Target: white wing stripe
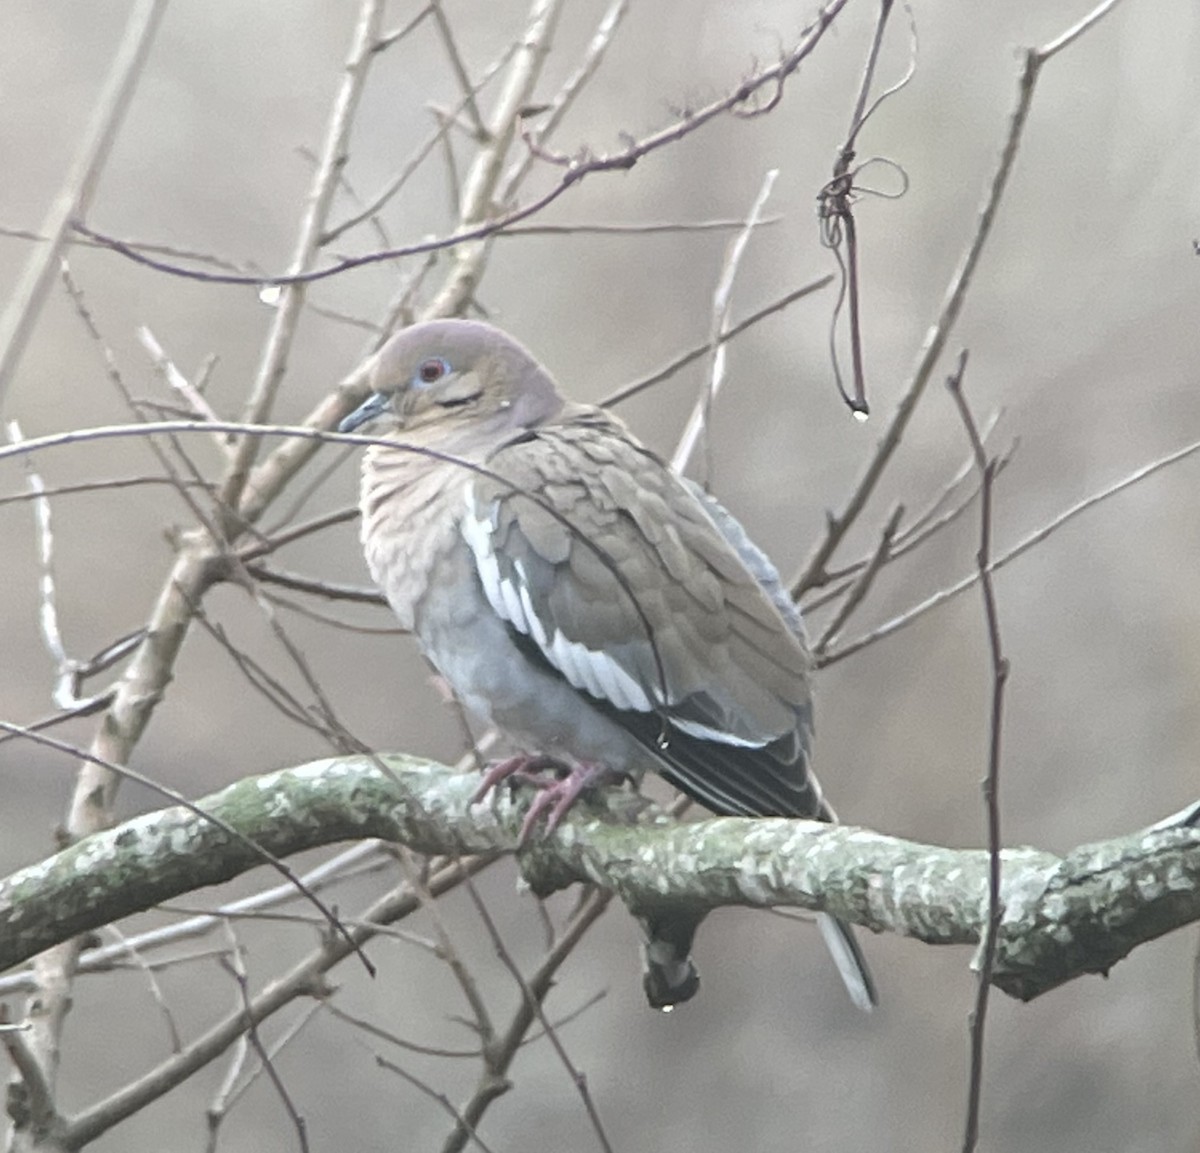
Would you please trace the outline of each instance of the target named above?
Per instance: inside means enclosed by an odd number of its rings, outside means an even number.
[[[493,545],[494,524],[491,517],[478,513],[473,484],[466,489],[466,508],[461,524],[461,535],[471,550],[484,594],[494,612],[536,643],[546,658],[575,688],[610,702],[617,708],[650,712],[651,704],[646,692],[633,676],[610,656],[569,639],[557,627],[549,639],[546,624],[538,617],[533,604],[525,571],[519,560],[513,564],[513,576],[502,576]],[[721,735],[705,733],[722,740]]]
[[[598,698],[606,699],[619,708],[647,712],[652,710],[647,695],[635,679],[612,658],[604,653],[589,649],[581,643],[568,640],[560,630],[556,629],[550,647],[542,646],[546,656],[575,687],[584,689]]]
[[[521,606],[523,610],[527,626],[526,633],[531,636],[544,652],[547,646],[547,640],[545,628],[534,610],[528,589],[528,580],[522,564],[519,560],[514,562],[514,567],[518,582],[518,592]]]
[[[503,615],[523,634],[529,635],[530,631],[522,605],[522,599],[518,594],[511,581],[502,579],[499,586],[501,595],[506,611]]]
[[[700,739],[713,741],[732,746],[747,748],[761,748],[768,744],[768,740],[756,740],[739,737],[726,731],[714,728],[695,721],[671,717],[672,726],[690,735]]]

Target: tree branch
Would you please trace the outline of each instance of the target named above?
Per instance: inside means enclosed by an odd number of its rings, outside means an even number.
[[[520,850],[521,871],[535,892],[542,895],[582,881],[616,893],[636,915],[684,905],[700,915],[726,905],[824,910],[876,931],[894,932],[933,944],[978,943],[987,915],[989,856],[985,850],[954,850],[907,841],[861,829],[794,820],[721,818],[680,825],[633,794],[614,790],[569,815],[557,832]],[[1063,856],[1021,847],[1003,851],[1003,915],[992,982],[1003,991],[1026,1001],[1084,973],[1105,972],[1137,946],[1200,918],[1200,829],[1161,823],[1154,828],[1079,848]],[[331,758],[241,781],[199,803],[277,856],[354,838],[381,837],[423,853],[459,856],[514,851],[528,798],[503,794],[487,805],[470,803],[479,778],[433,763],[395,754],[384,758],[387,775],[365,758]],[[0,968],[11,967],[64,940],[198,888],[228,880],[261,863],[259,855],[189,809],[169,808],[131,819],[0,881]]]

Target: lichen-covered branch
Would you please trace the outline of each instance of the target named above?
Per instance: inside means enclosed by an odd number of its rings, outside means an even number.
[[[823,909],[876,931],[894,932],[933,944],[976,944],[986,912],[988,856],[983,850],[954,850],[906,841],[862,829],[795,820],[718,818],[681,825],[633,795],[619,790],[577,808],[555,834],[520,849],[521,871],[540,894],[586,881],[616,893],[637,915],[681,909],[697,916],[724,905]],[[1138,945],[1200,918],[1200,828],[1160,827],[1076,849],[1064,856],[1023,848],[1003,851],[1002,923],[993,983],[1011,995],[1027,1000],[1083,973],[1104,972]],[[243,780],[199,804],[277,857],[339,841],[376,837],[398,841],[422,853],[464,856],[515,850],[527,796],[500,794],[484,804],[471,804],[479,777],[404,756],[383,757],[384,773],[367,758],[330,759]],[[260,853],[189,810],[173,808],[147,814],[88,838],[0,882],[0,969],[9,968],[66,939],[196,889],[224,881],[263,863]]]

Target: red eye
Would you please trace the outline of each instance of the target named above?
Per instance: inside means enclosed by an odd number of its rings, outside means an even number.
[[[449,365],[441,358],[432,358],[423,362],[418,369],[418,379],[425,384],[431,384],[442,378],[449,371]]]

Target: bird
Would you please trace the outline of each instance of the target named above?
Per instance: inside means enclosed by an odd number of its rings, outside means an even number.
[[[611,412],[567,399],[535,356],[509,334],[481,320],[443,319],[418,322],[390,336],[364,368],[371,395],[339,424],[339,432],[378,428],[381,437],[363,454],[360,495],[361,539],[368,568],[398,619],[467,709],[502,732],[519,752],[487,770],[477,800],[506,777],[533,778],[543,785],[525,824],[545,815],[550,830],[580,794],[612,773],[637,779],[649,768],[708,810],[720,815],[837,820],[810,766],[813,733],[812,660],[801,619],[774,566],[730,512],[696,483],[676,474]],[[877,1002],[875,986],[849,924],[820,913],[823,934],[853,1003],[867,1010]],[[683,965],[692,930],[680,930],[657,959],[673,969],[659,998],[686,1000],[698,979]],[[571,771],[548,782],[535,769],[564,765]]]

